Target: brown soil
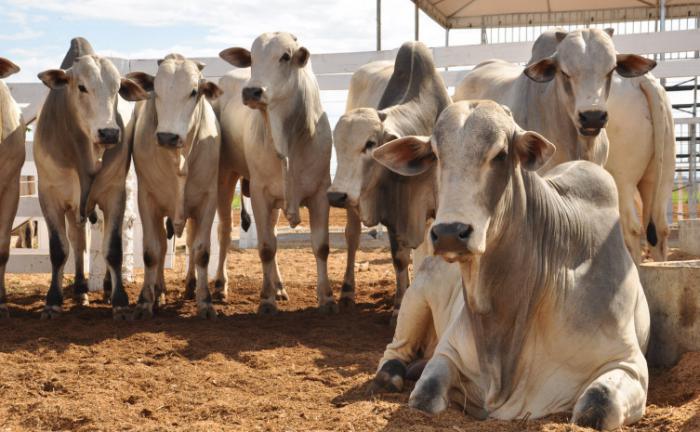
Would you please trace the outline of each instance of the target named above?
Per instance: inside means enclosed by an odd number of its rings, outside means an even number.
[[[320,316],[315,310],[315,265],[309,249],[286,249],[279,251],[280,265],[291,300],[280,305],[282,312],[276,317],[259,317],[255,314],[261,277],[256,251],[231,252],[229,274],[232,282],[230,303],[217,306],[222,316],[213,323],[193,318],[194,304],[180,300],[184,275],[181,258],[176,269],[167,272],[168,303],[155,319],[143,322],[112,322],[109,308],[97,301],[99,296],[92,293],[93,305],[82,309],[67,299],[65,315],[52,323],[38,320],[49,275],[8,275],[8,290],[12,319],[0,323],[0,430],[175,430],[198,431],[236,430],[295,431],[320,430],[366,431],[581,431],[566,424],[567,415],[557,415],[543,421],[503,422],[477,422],[453,408],[433,419],[407,409],[407,394],[370,396],[366,392],[377,362],[393,331],[388,325],[394,285],[390,258],[387,250],[359,251],[358,262],[369,262],[369,270],[357,273],[358,288],[357,307],[334,316]],[[652,371],[647,416],[629,431],[700,431],[700,353],[691,353],[673,370]],[[334,290],[338,291],[345,264],[345,251],[333,250],[328,263]],[[137,297],[137,283],[127,286],[132,302]]]

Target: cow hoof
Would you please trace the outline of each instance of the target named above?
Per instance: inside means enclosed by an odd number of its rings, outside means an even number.
[[[137,304],[133,314],[133,319],[137,320],[150,319],[153,317],[153,303],[140,303]]]
[[[227,292],[223,290],[218,290],[213,292],[211,296],[212,296],[213,301],[219,302],[221,303],[226,302],[227,298]]]
[[[41,317],[42,320],[56,319],[56,318],[60,317],[61,313],[61,306],[51,306],[47,305],[42,312]]]
[[[289,224],[291,228],[295,228],[302,222],[298,213],[292,213],[290,212],[286,214],[286,218],[288,219]]]
[[[114,321],[129,321],[133,319],[134,318],[131,312],[128,307],[114,307],[112,311],[113,313],[113,317]]]
[[[184,297],[187,300],[193,300],[195,299],[196,279],[192,278],[186,281],[186,286],[185,290]]]
[[[279,301],[289,301],[289,296],[285,289],[283,288],[279,289],[278,289],[276,293],[276,300]]]
[[[431,415],[437,414],[448,408],[448,401],[442,395],[438,393],[439,384],[436,382],[427,381],[418,386],[417,386],[411,394],[409,400],[409,407]]]
[[[341,309],[353,309],[355,305],[355,302],[353,297],[341,297],[339,300],[339,305]]]
[[[611,398],[609,389],[602,386],[588,389],[582,397],[583,404],[580,409],[575,409],[573,416],[573,423],[579,426],[600,430],[616,429],[619,426],[613,425],[607,425],[609,417],[615,417],[610,415],[613,411]],[[579,402],[576,408],[578,408]]]
[[[373,387],[381,392],[397,393],[402,391],[404,386],[404,378],[406,374],[406,367],[400,360],[393,359],[384,363],[381,368],[377,373],[373,380]]]
[[[339,312],[339,308],[337,303],[334,301],[332,301],[327,303],[320,306],[318,311],[322,314],[327,315],[336,314]]]
[[[3,304],[1,305],[0,306],[0,319],[9,319],[10,317],[9,309],[8,309],[7,305]]]
[[[218,316],[216,311],[210,302],[199,306],[198,307],[198,317],[204,319],[211,320],[215,320]]]
[[[89,297],[87,293],[84,293],[80,294],[76,297],[75,302],[81,306],[86,307],[90,305],[89,298]]]
[[[102,302],[105,304],[110,305],[111,303],[111,292],[103,292]]]
[[[259,315],[276,315],[278,312],[277,306],[273,303],[264,302],[259,305],[258,312]]]

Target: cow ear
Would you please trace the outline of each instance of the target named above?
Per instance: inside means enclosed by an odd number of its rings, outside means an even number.
[[[617,54],[617,64],[616,69],[617,73],[623,77],[630,78],[641,76],[650,71],[657,65],[656,61],[632,54]]]
[[[194,61],[194,62],[197,67],[199,71],[201,71],[206,67],[206,63],[204,63],[200,61]]]
[[[551,57],[547,57],[525,68],[524,72],[527,77],[536,82],[542,83],[551,81],[555,76],[557,68],[556,60]]]
[[[53,69],[45,71],[38,74],[38,78],[48,87],[52,89],[60,89],[65,87],[70,81],[70,77],[66,70],[59,69]]]
[[[122,78],[119,91],[120,96],[126,100],[132,102],[143,100],[148,98],[148,93],[136,82],[128,78]]]
[[[610,27],[608,28],[603,29],[603,31],[609,35],[611,38],[614,34],[615,29]]]
[[[557,42],[561,42],[567,35],[568,33],[565,31],[556,31],[555,34],[555,36],[557,40]]]
[[[382,123],[386,120],[387,116],[387,113],[382,111],[377,111],[377,114],[379,118]]]
[[[203,95],[210,100],[214,100],[220,96],[223,92],[218,85],[210,81],[204,80],[200,80],[198,88],[199,93]]]
[[[423,173],[433,166],[437,158],[431,147],[430,137],[408,136],[386,143],[372,151],[372,155],[374,159],[382,165],[399,174],[406,176],[413,176]]]
[[[15,64],[6,58],[0,57],[0,78],[5,78],[20,71],[20,67]]]
[[[227,62],[232,65],[240,68],[251,67],[251,53],[247,49],[235,47],[236,48],[229,48],[224,50],[219,53],[219,57]]]
[[[293,58],[293,60],[296,65],[301,68],[303,68],[307,63],[310,57],[310,52],[305,47],[301,47],[294,53]]]
[[[555,152],[556,148],[553,144],[541,135],[535,132],[522,130],[515,133],[513,146],[523,168],[529,171],[536,171],[546,164]]]
[[[154,76],[148,74],[143,72],[134,72],[127,74],[127,78],[133,81],[138,84],[141,88],[147,92],[150,92],[154,90]]]

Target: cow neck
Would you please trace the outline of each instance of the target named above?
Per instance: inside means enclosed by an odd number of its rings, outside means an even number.
[[[580,228],[582,215],[545,180],[535,173],[522,171],[518,168],[512,174],[508,185],[497,207],[488,231],[486,251],[476,264],[476,268],[462,265],[463,281],[468,314],[474,333],[483,380],[481,384],[486,391],[485,410],[492,412],[505,403],[522,377],[524,366],[523,351],[530,335],[541,317],[551,313],[546,300],[554,290],[567,289],[570,282],[566,272],[568,268],[574,268],[582,259],[575,251],[590,251],[590,242]],[[488,302],[489,312],[478,313],[468,299],[476,293]],[[476,272],[471,281],[465,276],[470,270]],[[504,264],[511,270],[503,272]]]

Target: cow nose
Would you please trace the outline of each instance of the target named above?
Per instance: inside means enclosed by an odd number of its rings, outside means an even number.
[[[450,253],[464,253],[468,252],[468,242],[474,230],[472,226],[461,223],[444,223],[437,224],[431,229],[430,234],[431,239],[434,248],[435,254]]]
[[[179,135],[171,133],[163,132],[157,132],[157,137],[158,143],[162,146],[174,148],[181,147],[181,143]]]
[[[262,97],[263,93],[263,89],[260,87],[245,87],[242,91],[242,98],[244,103],[251,101],[260,101]]]
[[[113,144],[117,144],[119,137],[119,129],[113,128],[104,128],[98,130],[99,143],[108,145]]]
[[[607,111],[599,110],[590,110],[586,111],[579,112],[579,119],[582,129],[599,130],[605,127],[608,119],[608,115]]]
[[[327,194],[328,200],[331,206],[336,207],[344,208],[347,203],[347,197],[348,197],[346,193],[338,192],[328,192]]]

